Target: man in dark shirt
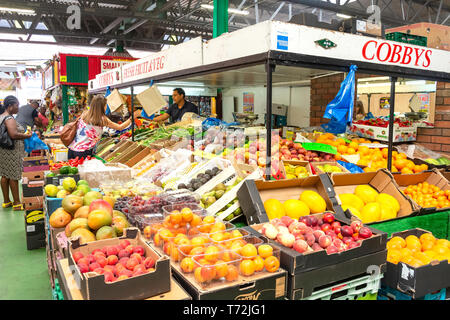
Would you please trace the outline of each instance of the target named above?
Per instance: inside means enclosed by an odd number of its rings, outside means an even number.
[[[172,96],[174,102],[169,108],[167,112],[153,119],[155,121],[164,121],[170,118],[170,123],[175,123],[181,120],[183,116],[186,112],[190,112],[194,113],[199,114],[199,111],[197,106],[190,102],[185,100],[185,93],[183,89],[179,88],[174,88]]]
[[[27,129],[27,127],[31,127],[31,128],[35,125],[39,127],[42,127],[42,121],[39,119],[38,114],[39,103],[37,101],[33,100],[28,104],[20,107],[16,118],[16,121],[21,124],[24,128],[25,129]]]

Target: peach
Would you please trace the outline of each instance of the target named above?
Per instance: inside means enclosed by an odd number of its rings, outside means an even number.
[[[127,250],[123,249],[119,251],[118,254],[118,258],[120,259],[125,257],[129,257],[130,255],[130,254]]]
[[[208,246],[205,251],[204,258],[208,261],[214,263],[218,260],[219,248],[215,246]]]
[[[237,280],[239,275],[238,269],[233,265],[228,265],[228,271],[226,277],[225,275],[225,279],[229,282]]]
[[[314,243],[311,248],[313,250],[316,252],[316,251],[320,251],[324,249],[317,243]]]
[[[123,257],[122,259],[121,257],[118,263],[124,266],[125,268],[128,261],[130,258],[128,257]]]
[[[246,259],[241,261],[239,267],[240,273],[244,276],[250,276],[254,274],[255,270],[255,263],[252,261],[254,260]]]
[[[252,244],[248,243],[250,244],[246,244],[241,248],[240,253],[244,258],[252,258],[256,256],[258,252],[257,251],[256,247]]]
[[[73,254],[73,258],[75,262],[76,263],[82,258],[84,257],[83,253],[79,252],[74,252]]]
[[[108,271],[105,271],[104,276],[106,284],[107,283],[113,282],[117,279],[115,278],[113,273]]]
[[[118,281],[129,279],[129,276],[127,275],[121,275],[115,280]]]
[[[216,272],[215,279],[220,279],[226,277],[226,276],[228,273],[228,265],[222,260],[218,260],[216,264],[215,263]]]
[[[305,240],[309,246],[312,246],[316,241],[316,239],[314,235],[312,234],[314,233],[308,233],[304,235],[305,239]]]
[[[291,218],[288,216],[285,216],[281,217],[281,222],[284,223],[285,226],[287,227],[291,226],[289,225],[295,221],[295,220]]]
[[[106,255],[109,256],[113,255],[117,256],[119,251],[118,251],[116,246],[108,246],[106,249]]]
[[[82,264],[89,265],[90,263],[88,258],[86,257],[82,257],[84,258],[80,258],[76,263],[78,264]]]
[[[119,276],[120,272],[127,269],[125,267],[123,264],[118,264],[114,266],[114,274],[117,276]]]
[[[135,277],[143,274],[145,274],[149,272],[145,269],[141,270],[143,269],[138,269],[134,271],[133,270],[133,275],[131,276]]]
[[[96,262],[94,262],[89,265],[89,270],[92,271],[93,271],[98,268],[101,268],[100,264]]]
[[[142,263],[145,267],[146,269],[153,268],[155,264],[155,260],[151,257],[147,257]]]
[[[255,272],[258,272],[263,270],[264,268],[264,259],[262,257],[258,255],[253,260],[253,261],[255,265]]]
[[[117,264],[118,260],[118,257],[115,255],[109,255],[107,259],[108,266],[109,265],[113,265]]]
[[[181,268],[183,272],[188,273],[189,273],[193,272],[195,263],[194,262],[191,258],[185,258],[181,261],[180,265],[180,269]]]
[[[131,244],[130,243],[128,240],[124,239],[125,240],[121,240],[119,243],[119,245],[120,245],[122,249],[124,249]]]
[[[199,268],[195,268],[194,272],[194,276],[195,280],[199,283],[203,283],[207,281],[202,277],[201,273],[202,269],[203,268],[197,267]]]
[[[124,269],[120,271],[119,276],[124,275],[128,275],[126,276],[132,277],[133,274],[131,270],[125,269]]]
[[[136,258],[134,259],[138,260],[139,264],[141,264],[143,260],[142,256],[141,255],[137,253],[133,253],[130,257],[130,259],[132,258]]]
[[[280,226],[276,226],[276,227],[278,231],[278,233],[290,233],[288,228],[287,227],[283,225],[278,225]]]
[[[102,268],[108,264],[108,259],[103,256],[98,255],[96,258],[96,261]]]
[[[264,235],[270,239],[272,239],[272,240],[277,238],[278,231],[274,225],[267,223],[263,225],[262,230],[261,230],[263,235]]]
[[[273,255],[273,250],[272,246],[271,246],[267,244],[263,244],[259,246],[258,247],[258,252],[259,256],[260,256],[265,259],[266,258],[272,255]]]
[[[115,267],[111,265],[107,265],[103,268],[105,272],[106,271],[113,272],[114,274]]]
[[[126,250],[130,256],[132,254],[134,250],[134,246],[130,245],[128,246],[123,250]]]
[[[288,232],[286,233],[282,233],[277,235],[277,240],[282,244],[287,247],[292,247],[296,237]]]
[[[338,253],[338,249],[332,244],[330,245],[326,248],[327,254],[331,254]]]
[[[274,272],[278,270],[280,265],[280,263],[278,259],[274,256],[270,256],[264,260],[264,265],[267,271],[270,272]]]
[[[85,273],[89,271],[89,265],[84,263],[78,263],[77,265],[80,270],[81,273]]]
[[[318,242],[320,237],[326,234],[321,230],[317,230],[313,232],[313,234],[315,238],[316,242]]]
[[[134,246],[133,253],[137,253],[142,256],[145,254],[145,249],[141,246],[136,246],[135,248]]]
[[[87,256],[88,262],[90,264],[96,262],[95,256],[91,254]]]
[[[139,264],[135,266],[132,271],[133,271],[133,273],[137,271],[137,270],[146,271],[147,267],[146,269],[145,265],[141,264]]]
[[[330,246],[332,243],[332,241],[331,237],[326,235],[322,235],[319,239],[318,243],[322,248],[326,248]]]
[[[98,268],[94,270],[95,273],[100,274],[104,274],[105,270],[102,268]]]
[[[300,253],[303,253],[307,251],[308,247],[308,243],[306,241],[302,240],[296,240],[293,245],[293,249]]]
[[[200,266],[201,271],[200,272],[202,277],[205,281],[209,281],[214,279],[216,276],[216,269],[214,265],[206,265],[201,267]]]

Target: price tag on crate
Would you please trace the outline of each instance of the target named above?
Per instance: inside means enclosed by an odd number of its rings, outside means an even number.
[[[333,154],[335,154],[337,153],[337,149],[336,147],[325,144],[319,143],[302,143],[302,147],[306,150],[311,151],[315,151]]]

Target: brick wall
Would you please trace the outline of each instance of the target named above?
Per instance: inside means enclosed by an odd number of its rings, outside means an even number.
[[[339,91],[341,83],[344,79],[344,73],[323,77],[311,80],[310,108],[310,126],[318,126],[329,121],[329,119],[324,119],[323,117],[326,107],[335,97]]]
[[[450,154],[450,83],[438,82],[437,85],[436,95],[435,118],[434,128],[418,128],[417,141],[422,145],[432,150],[442,153]]]

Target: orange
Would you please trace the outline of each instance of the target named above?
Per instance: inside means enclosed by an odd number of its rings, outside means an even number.
[[[338,145],[344,145],[344,147],[346,143],[344,139],[343,138],[339,138],[335,140]]]
[[[273,250],[272,246],[271,246],[267,244],[263,244],[258,247],[258,252],[259,256],[260,256],[265,259],[266,258],[273,255]]]
[[[225,275],[225,279],[229,282],[237,280],[239,275],[238,270],[235,265],[228,265],[228,272],[226,276]]]
[[[389,249],[387,253],[387,261],[393,263],[393,264],[397,264],[400,260],[402,257],[400,250],[396,249]]]
[[[337,149],[337,151],[341,154],[347,154],[347,150],[348,148],[344,145],[339,145]]]
[[[257,251],[256,247],[252,244],[245,244],[241,249],[240,253],[243,258],[252,258],[256,256],[257,255]]]
[[[401,258],[403,258],[408,256],[412,256],[413,254],[413,253],[410,249],[406,248],[402,248],[401,250],[400,248]]]
[[[216,221],[215,220],[214,216],[207,216],[203,218],[203,224],[212,224]]]
[[[195,227],[201,224],[202,221],[200,216],[199,216],[195,214],[194,213],[190,222],[190,226],[193,227]]]
[[[415,166],[414,162],[410,160],[407,160],[406,167],[412,171],[413,171],[413,170]]]
[[[424,251],[431,250],[434,246],[434,242],[429,240],[427,240],[422,242],[422,251]]]
[[[432,260],[431,258],[424,253],[422,252],[417,252],[416,254],[415,252],[413,256],[420,261],[421,261],[422,264],[425,265],[429,264]]]
[[[450,241],[449,241],[445,239],[438,239],[435,244],[438,245],[447,246],[445,247],[450,248]]]
[[[338,152],[337,152],[335,156],[335,160],[341,160],[342,158],[341,154]]]
[[[369,148],[366,146],[359,146],[358,151],[362,156],[363,154],[363,156],[368,154],[369,152]]]
[[[278,270],[280,265],[280,263],[278,259],[274,256],[269,256],[271,257],[267,257],[264,261],[264,265],[267,271],[270,272],[274,272]]]
[[[396,156],[399,158],[406,159],[407,157],[408,156],[404,153],[400,153]]]
[[[418,237],[413,235],[410,235],[405,238],[406,246],[411,249],[416,247],[421,248],[421,244],[419,239]]]
[[[413,258],[409,261],[408,265],[409,265],[415,268],[422,266],[423,264],[419,259]]]
[[[403,167],[405,168],[401,169],[401,173],[404,174],[412,174],[413,172],[412,170],[407,167]]]
[[[257,257],[253,259],[253,261],[255,265],[255,272],[258,272],[263,270],[264,268],[264,260],[261,256],[257,256]]]
[[[359,146],[358,143],[354,142],[352,142],[349,144],[349,148],[351,148],[355,150],[355,151],[358,150]]]
[[[407,255],[407,256],[402,257],[400,261],[401,262],[408,264],[415,258],[411,255]]]
[[[431,249],[439,255],[443,255],[448,254],[450,249],[448,247],[441,245],[436,245]]]
[[[421,166],[419,165],[415,165],[413,168],[414,173],[418,173],[422,171],[423,171]]]
[[[427,251],[422,252],[425,254],[430,258],[433,259],[437,256],[437,253],[431,250],[427,250]]]
[[[399,170],[401,170],[406,167],[407,163],[404,159],[398,158],[394,161],[394,166]]]
[[[215,265],[216,273],[215,279],[220,279],[227,276],[228,272],[228,265],[222,260],[218,260]]]
[[[436,240],[434,236],[430,233],[426,233],[422,234],[419,238],[419,239],[422,243],[426,241],[432,241],[434,243]]]
[[[406,241],[402,237],[396,236],[389,240],[388,244],[387,242],[387,247],[388,249],[393,248],[394,244],[396,248],[405,248],[406,246]]]
[[[255,270],[255,263],[252,261],[254,260],[246,259],[244,260],[242,260],[239,266],[240,273],[244,276],[250,276],[254,274]]]

